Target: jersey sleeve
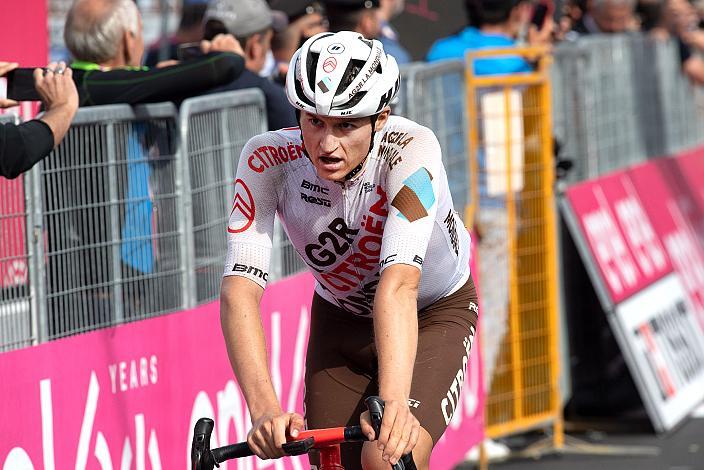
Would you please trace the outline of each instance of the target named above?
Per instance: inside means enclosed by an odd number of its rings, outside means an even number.
[[[381,271],[394,264],[408,264],[422,269],[423,260],[433,231],[438,208],[441,177],[445,173],[442,166],[440,145],[432,131],[420,126],[411,139],[399,144],[404,148],[399,162],[390,169],[387,175],[388,215],[384,229],[381,252]]]
[[[267,280],[272,247],[274,220],[278,202],[277,190],[278,186],[278,168],[261,166],[259,151],[272,143],[265,133],[251,139],[243,148],[239,161],[236,179],[234,185],[235,194],[227,228],[227,252],[223,277],[234,275],[245,277],[265,288]]]

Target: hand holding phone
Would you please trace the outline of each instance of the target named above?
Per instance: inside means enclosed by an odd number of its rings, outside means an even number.
[[[528,33],[528,44],[536,46],[550,46],[552,43],[552,37],[554,26],[553,16],[554,12],[554,3],[550,0],[540,0],[534,6]]]
[[[188,43],[179,44],[177,48],[177,60],[182,61],[192,59],[203,55],[201,47],[200,42],[190,42]]]
[[[41,98],[35,87],[35,80],[33,74],[34,68],[16,68],[6,73],[7,83],[7,98],[16,101],[39,101]]]
[[[547,4],[541,2],[534,6],[532,15],[531,19],[531,23],[539,29],[541,29],[547,17],[548,12],[549,8]]]

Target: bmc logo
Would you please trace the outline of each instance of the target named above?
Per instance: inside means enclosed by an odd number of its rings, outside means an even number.
[[[268,274],[260,269],[255,267],[237,263],[233,268],[231,272],[252,274],[253,276],[258,277],[267,282]]]
[[[326,195],[329,193],[329,188],[312,183],[304,179],[301,184],[301,188],[313,191],[314,192],[318,192],[323,194]]]

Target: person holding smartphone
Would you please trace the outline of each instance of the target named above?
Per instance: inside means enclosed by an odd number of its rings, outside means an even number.
[[[78,94],[72,78],[72,70],[63,62],[49,64],[46,68],[36,68],[33,72],[35,89],[44,104],[45,112],[38,118],[19,125],[8,123],[0,125],[0,176],[7,178],[15,178],[29,169],[49,154],[54,147],[62,140],[67,131],[78,106]],[[18,68],[18,63],[0,62],[0,76],[4,76]],[[17,101],[9,99],[0,99],[0,108],[6,108],[18,105]]]

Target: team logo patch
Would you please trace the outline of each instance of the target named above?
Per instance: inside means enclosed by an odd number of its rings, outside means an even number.
[[[427,169],[422,167],[404,180],[404,185],[394,198],[391,205],[399,211],[397,215],[403,219],[413,222],[428,215],[428,211],[435,202],[435,198],[431,182],[433,178]]]
[[[317,84],[320,89],[323,93],[327,93],[330,91],[332,80],[328,77],[323,77]]]
[[[227,229],[229,233],[239,233],[248,229],[254,221],[255,213],[255,207],[253,198],[251,192],[245,183],[241,179],[237,179],[235,183],[235,193],[232,211],[230,215],[230,221]]]
[[[327,73],[331,73],[332,72],[336,69],[337,63],[336,59],[333,57],[328,57],[323,63],[322,67],[325,72]]]

